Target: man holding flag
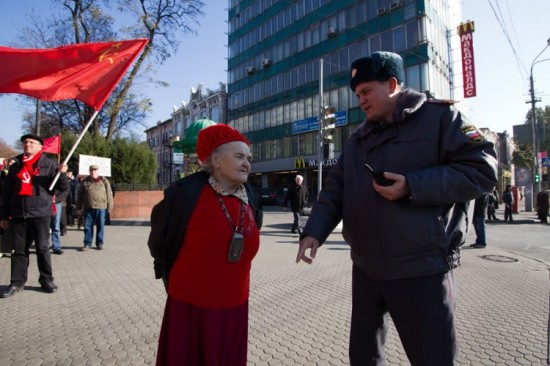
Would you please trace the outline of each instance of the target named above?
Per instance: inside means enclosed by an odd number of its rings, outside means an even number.
[[[66,173],[67,167],[64,163],[58,166],[55,161],[47,157],[42,153],[43,139],[35,134],[27,134],[21,137],[24,153],[16,157],[16,162],[10,166],[2,197],[3,201],[0,212],[0,227],[6,229],[8,225],[12,225],[14,251],[11,258],[11,279],[9,288],[1,294],[1,298],[7,298],[12,296],[23,289],[28,277],[29,253],[29,247],[34,240],[38,265],[40,275],[38,280],[41,286],[41,290],[47,293],[52,293],[57,290],[52,272],[51,257],[49,249],[49,230],[52,213],[53,191],[48,188],[59,173]],[[69,182],[65,174],[61,174],[55,185],[55,190],[64,191],[68,190]]]
[[[14,240],[15,252],[12,258],[11,285],[0,297],[9,297],[22,290],[27,279],[30,239],[35,240],[40,277],[39,281],[44,292],[53,293],[57,288],[53,281],[51,266],[51,257],[48,246],[48,231],[52,207],[52,196],[55,189],[64,190],[69,183],[67,177],[63,174],[67,169],[66,164],[102,107],[128,68],[147,45],[147,38],[123,41],[77,44],[64,46],[53,49],[20,49],[0,46],[0,93],[17,93],[48,101],[76,99],[93,108],[94,112],[58,170],[54,161],[42,155],[43,140],[39,136],[31,134],[22,136],[24,152],[10,169],[8,182],[10,193],[3,196],[4,202],[0,214],[0,227],[7,227],[10,218],[14,227]]]

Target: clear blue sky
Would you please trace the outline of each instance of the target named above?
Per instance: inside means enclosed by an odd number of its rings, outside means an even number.
[[[513,125],[522,123],[531,105],[525,103],[529,98],[529,74],[532,61],[543,50],[550,35],[550,24],[548,20],[550,5],[549,0],[527,0],[523,1],[497,0],[462,0],[463,10],[462,21],[471,20],[475,21],[474,44],[477,84],[477,97],[461,102],[461,107],[470,119],[480,127],[487,127],[496,132],[507,130],[511,135]],[[145,123],[152,127],[157,121],[169,118],[173,105],[180,106],[182,100],[188,101],[191,88],[201,83],[207,88],[218,89],[218,82],[226,82],[227,54],[226,0],[206,0],[205,17],[201,19],[197,36],[189,36],[181,42],[179,53],[159,69],[157,78],[170,82],[171,86],[167,88],[152,89],[148,92],[153,101],[153,113]],[[18,0],[4,6],[0,14],[0,45],[14,46],[17,29],[28,21],[25,16],[31,8],[38,8],[43,14],[49,11],[49,0]],[[0,95],[0,137],[10,144],[21,135],[19,122],[22,117],[23,107],[18,104],[14,95]],[[533,72],[537,94],[541,101],[538,106],[550,105],[550,61],[536,64]],[[490,5],[499,13],[519,60],[518,64],[508,40]],[[550,58],[550,46],[541,56],[539,60]]]

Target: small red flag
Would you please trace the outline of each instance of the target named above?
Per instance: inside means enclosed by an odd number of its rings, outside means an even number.
[[[100,43],[87,43],[71,45],[52,49],[19,49],[0,46],[0,93],[15,93],[22,94],[48,101],[56,101],[68,99],[78,99],[96,110],[101,108],[128,68],[143,49],[147,43],[147,39],[132,40]]]
[[[60,154],[61,140],[61,135],[57,135],[49,138],[45,138],[42,150],[43,152],[55,154]]]

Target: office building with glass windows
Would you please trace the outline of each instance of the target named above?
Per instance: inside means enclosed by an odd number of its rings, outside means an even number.
[[[329,170],[340,152],[345,141],[365,118],[349,86],[349,66],[352,61],[376,51],[390,51],[399,53],[404,59],[406,70],[406,86],[422,91],[435,98],[456,99],[454,81],[461,72],[460,60],[456,53],[458,38],[456,30],[459,22],[460,1],[454,0],[229,0],[228,15],[228,124],[245,133],[252,143],[253,163],[251,181],[258,186],[278,188],[292,182],[296,174],[304,175],[312,197],[317,195],[318,164],[323,164],[323,173]],[[320,101],[320,83],[323,88],[323,105],[334,108],[337,126],[329,137],[335,154],[320,154],[322,135],[319,129]]]

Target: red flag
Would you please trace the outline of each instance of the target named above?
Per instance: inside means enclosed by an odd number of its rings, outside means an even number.
[[[55,154],[60,154],[61,140],[61,135],[57,135],[49,138],[45,138],[42,150],[43,152]]]
[[[53,49],[19,49],[0,46],[0,93],[15,93],[22,94],[48,101],[56,101],[68,99],[77,99],[97,110],[101,108],[127,69],[147,44],[147,39],[132,40],[101,43],[87,43],[65,46]]]

